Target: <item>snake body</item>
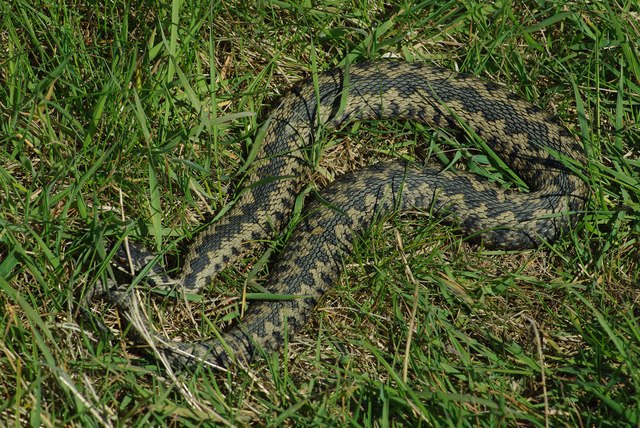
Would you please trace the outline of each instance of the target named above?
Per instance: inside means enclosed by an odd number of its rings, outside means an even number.
[[[576,214],[583,210],[588,191],[584,183],[565,164],[583,165],[585,161],[582,147],[557,118],[490,82],[419,63],[381,61],[353,65],[321,74],[294,87],[271,113],[262,131],[263,139],[247,175],[248,184],[233,207],[194,240],[179,279],[169,279],[157,266],[150,269],[155,284],[197,292],[210,283],[215,275],[240,256],[270,239],[285,226],[303,184],[301,178],[309,167],[307,156],[320,127],[336,128],[348,121],[371,119],[395,119],[419,121],[433,126],[464,127],[478,135],[529,187],[529,192],[509,191],[469,173],[446,171],[435,165],[420,166],[399,161],[383,162],[341,177],[321,191],[319,197],[307,206],[282,255],[272,268],[267,287],[270,292],[296,298],[251,303],[241,322],[217,336],[198,342],[176,342],[157,336],[159,346],[173,366],[202,362],[224,367],[232,361],[251,361],[261,349],[272,351],[279,349],[285,340],[285,332],[290,335],[299,330],[319,298],[336,280],[340,274],[342,257],[350,252],[355,237],[379,217],[393,212],[416,208],[446,216],[467,234],[487,247],[514,249],[530,248],[554,240],[576,220]],[[132,247],[134,263],[140,269],[154,256],[140,248]],[[116,300],[130,315],[134,310],[131,296],[119,291]]]

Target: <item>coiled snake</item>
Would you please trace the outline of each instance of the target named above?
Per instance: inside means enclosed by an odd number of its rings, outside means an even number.
[[[177,288],[193,293],[208,285],[215,275],[241,255],[274,236],[286,223],[302,184],[300,178],[308,164],[306,157],[319,127],[336,128],[347,121],[369,119],[393,119],[414,120],[436,126],[463,126],[478,135],[529,187],[529,193],[509,191],[469,173],[445,171],[436,165],[420,166],[397,161],[381,163],[341,177],[321,191],[320,196],[305,208],[303,219],[295,229],[282,255],[272,268],[267,287],[271,293],[287,295],[288,299],[252,302],[242,321],[220,335],[195,343],[176,342],[157,336],[153,337],[172,365],[188,365],[201,362],[223,367],[233,360],[251,361],[260,349],[275,351],[283,344],[285,332],[294,333],[303,325],[316,301],[336,280],[340,272],[342,256],[350,252],[355,237],[378,217],[396,211],[417,208],[447,216],[467,234],[487,247],[517,249],[534,247],[545,241],[552,241],[573,222],[586,203],[587,187],[565,164],[574,163],[578,168],[585,163],[582,147],[556,118],[494,84],[447,70],[416,63],[383,61],[357,64],[318,75],[316,83],[311,80],[297,84],[273,111],[263,129],[263,141],[248,172],[247,186],[229,211],[194,240],[179,279],[169,279],[157,265],[150,268],[148,282],[167,288]],[[134,298],[117,285],[111,296],[139,329],[148,329],[147,321],[138,316]],[[139,272],[154,256],[140,248],[131,247],[130,257]]]

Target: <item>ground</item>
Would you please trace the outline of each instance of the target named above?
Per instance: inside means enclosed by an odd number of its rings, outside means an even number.
[[[343,0],[243,2],[239,1],[95,3],[31,2],[17,0],[0,6],[0,421],[17,426],[265,425],[378,426],[637,426],[640,422],[639,232],[640,228],[640,8],[632,0],[579,2],[553,1],[496,2],[452,1],[395,2]],[[422,212],[406,213],[374,226],[344,263],[345,271],[335,289],[320,302],[306,330],[290,340],[284,350],[245,369],[235,367],[225,374],[203,368],[172,375],[141,346],[120,333],[128,328],[123,316],[108,302],[83,298],[109,267],[110,249],[125,236],[163,254],[162,262],[175,269],[194,234],[232,202],[246,155],[272,105],[297,81],[348,62],[389,58],[428,63],[495,81],[561,118],[584,147],[589,161],[580,173],[593,191],[581,221],[557,242],[531,251],[494,251],[469,243],[456,229]],[[425,158],[503,180],[484,155],[462,136],[410,123],[357,123],[323,136],[323,155],[308,182],[319,188],[340,174],[387,157]],[[204,296],[186,301],[143,293],[146,311],[165,335],[185,340],[209,336],[239,309],[239,291],[263,283],[268,268],[256,253],[221,274]]]

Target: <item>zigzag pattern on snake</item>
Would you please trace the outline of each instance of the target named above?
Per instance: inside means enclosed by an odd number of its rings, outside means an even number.
[[[586,163],[582,147],[556,118],[490,82],[419,63],[381,61],[353,65],[318,75],[316,86],[311,79],[296,85],[272,112],[263,128],[263,141],[248,172],[247,187],[230,210],[195,239],[180,277],[170,280],[157,265],[150,269],[149,283],[168,288],[197,292],[210,283],[215,275],[241,255],[270,239],[286,225],[295,200],[303,185],[301,177],[308,166],[306,156],[319,127],[336,128],[348,121],[371,119],[413,120],[436,126],[458,127],[461,123],[475,132],[529,187],[529,193],[506,190],[465,171],[454,173],[433,165],[421,166],[398,161],[384,162],[341,177],[321,191],[320,196],[305,208],[303,219],[295,229],[285,249],[271,270],[267,287],[270,292],[301,298],[251,303],[241,322],[217,336],[198,342],[176,342],[154,335],[157,344],[172,365],[180,366],[204,363],[224,368],[232,361],[251,361],[261,348],[267,351],[279,350],[284,341],[284,332],[295,333],[305,322],[319,297],[331,286],[340,274],[342,257],[350,252],[355,238],[377,218],[393,212],[417,208],[442,215],[459,225],[464,232],[487,247],[514,249],[530,248],[555,239],[576,221],[576,214],[583,210],[588,193],[586,185],[560,159],[568,160],[578,166]],[[133,297],[126,291],[113,291],[111,296],[130,319],[137,318],[137,328],[150,329],[147,320],[138,316]],[[154,256],[141,248],[131,247],[135,268],[141,270]]]

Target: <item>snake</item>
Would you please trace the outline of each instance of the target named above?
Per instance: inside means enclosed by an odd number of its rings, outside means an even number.
[[[509,189],[476,174],[436,164],[397,160],[383,161],[338,177],[307,203],[282,252],[269,270],[266,289],[276,297],[257,301],[251,300],[240,321],[200,341],[178,341],[156,333],[149,320],[140,314],[137,299],[123,284],[112,285],[111,297],[133,323],[140,336],[150,336],[171,367],[188,367],[200,364],[226,369],[233,364],[246,364],[281,349],[285,341],[304,326],[319,299],[340,277],[344,258],[351,252],[355,241],[375,223],[403,210],[423,210],[457,226],[468,239],[487,248],[515,250],[533,248],[556,240],[577,222],[588,198],[588,188],[579,173],[587,159],[581,143],[558,118],[491,81],[418,62],[380,60],[339,67],[295,84],[268,116],[247,159],[247,167],[233,206],[195,237],[178,277],[169,277],[157,262],[158,256],[132,243],[125,252],[121,247],[114,256],[114,264],[130,263],[136,273],[143,272],[148,285],[197,294],[212,283],[217,274],[244,255],[253,254],[276,237],[289,223],[296,199],[307,184],[304,177],[314,167],[309,158],[318,143],[319,130],[339,128],[355,120],[410,120],[438,128],[456,128],[480,138],[497,157],[528,186],[528,191]]]

